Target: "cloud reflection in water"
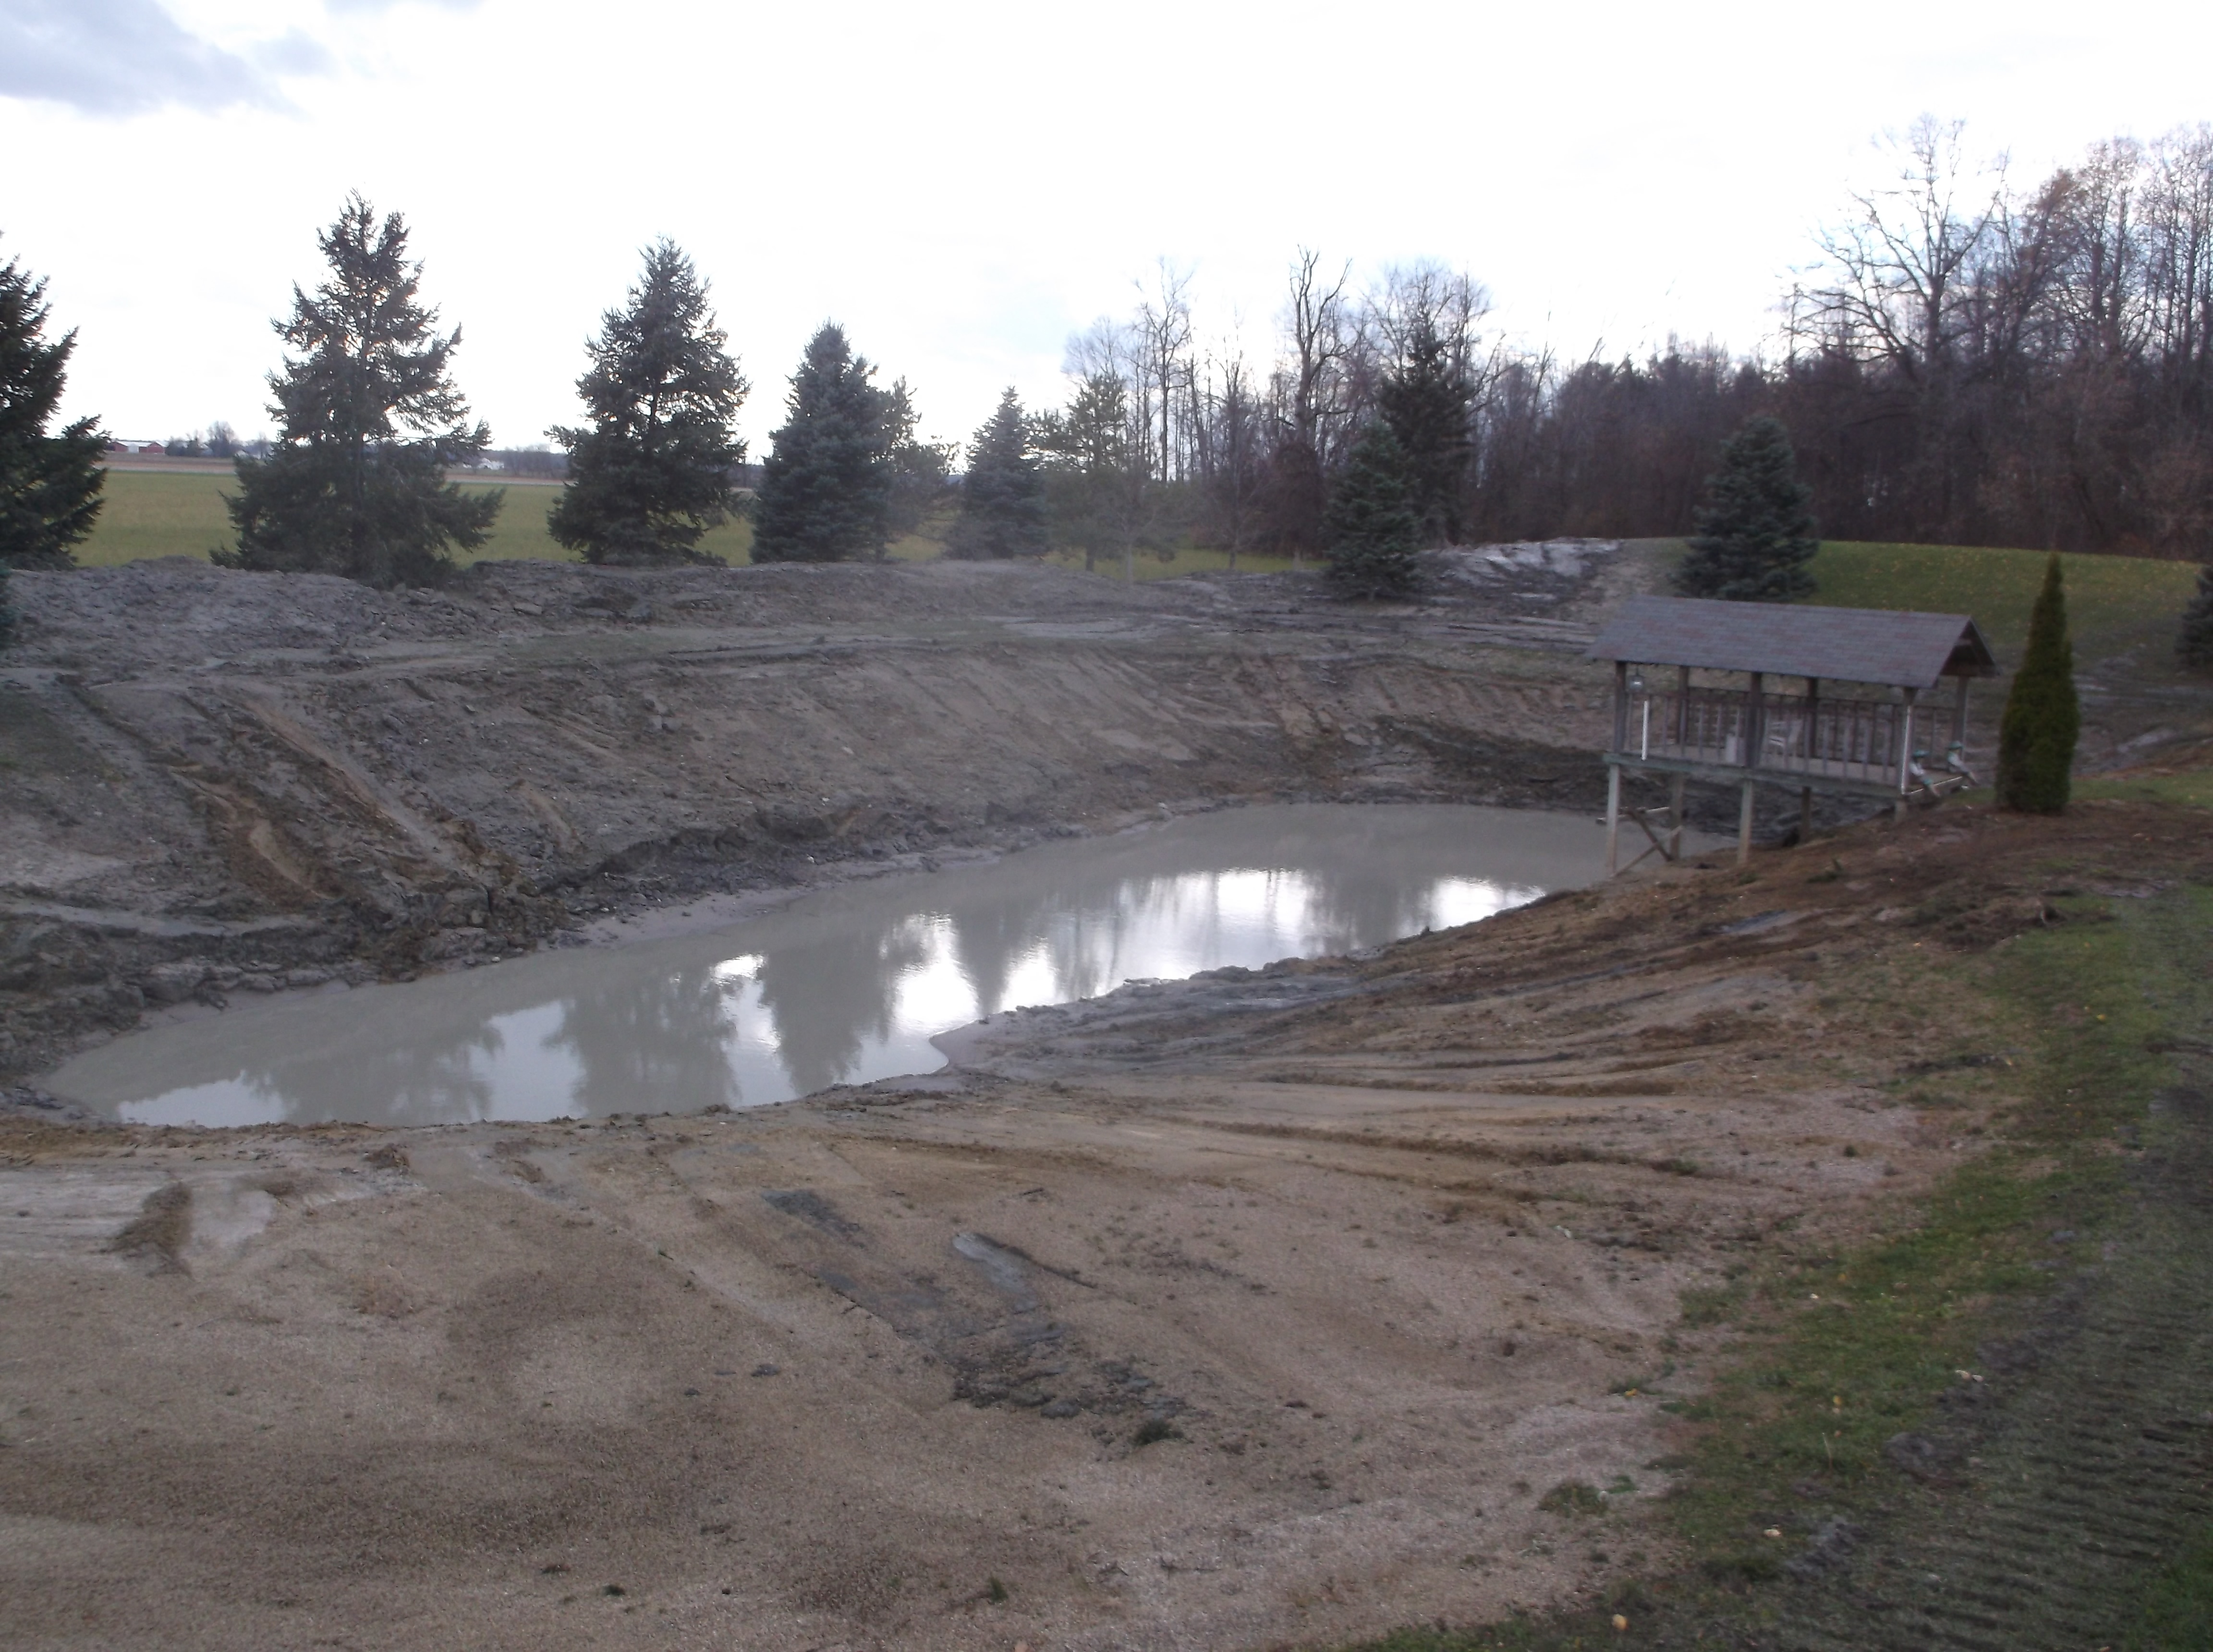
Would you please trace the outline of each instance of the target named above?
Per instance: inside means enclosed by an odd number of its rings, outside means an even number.
[[[1053,844],[985,867],[864,882],[804,897],[723,930],[613,949],[570,949],[424,981],[255,1006],[130,1036],[80,1057],[49,1080],[50,1088],[135,1122],[233,1124],[333,1119],[416,1124],[753,1105],[942,1064],[930,1037],[991,1013],[1100,995],[1126,981],[1355,950],[1406,935],[1467,923],[1595,875],[1595,836],[1584,817],[1436,806],[1309,806],[1225,811],[1123,837]]]

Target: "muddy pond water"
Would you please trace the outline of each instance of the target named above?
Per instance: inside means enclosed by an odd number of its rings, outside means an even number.
[[[933,1070],[943,1064],[932,1037],[1003,1009],[1095,997],[1128,981],[1345,952],[1478,919],[1600,875],[1602,837],[1588,815],[1438,805],[1288,805],[1227,810],[1107,837],[1061,841],[958,869],[889,875],[799,895],[721,929],[626,945],[563,949],[425,979],[252,1003],[128,1035],[80,1056],[42,1082],[54,1093],[130,1122],[217,1125],[342,1120],[398,1125],[735,1107],[781,1101],[834,1084]]]

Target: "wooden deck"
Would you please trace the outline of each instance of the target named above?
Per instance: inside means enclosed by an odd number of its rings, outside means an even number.
[[[1956,777],[1966,754],[1950,752],[1960,737],[1955,708],[1896,700],[1755,694],[1747,690],[1692,688],[1631,696],[1607,761],[1698,772],[1701,777],[1789,783],[1794,779],[1823,789],[1843,782],[1856,793],[1871,787],[1899,794],[1922,789],[1925,779],[1948,774]]]

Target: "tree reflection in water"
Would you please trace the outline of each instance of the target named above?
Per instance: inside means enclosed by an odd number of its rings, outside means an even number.
[[[578,1067],[571,1099],[579,1110],[594,1114],[636,1110],[697,1112],[716,1105],[737,1106],[743,1099],[726,1049],[739,1032],[733,983],[719,978],[710,966],[697,966],[661,972],[619,977],[600,990],[564,1001],[560,1027],[546,1043],[571,1052]]]
[[[1597,875],[1600,841],[1586,818],[1446,806],[1289,806],[1223,811],[1113,838],[1050,844],[982,866],[820,890],[722,930],[613,949],[563,949],[479,970],[233,1013],[144,1032],[87,1052],[46,1082],[57,1093],[145,1122],[243,1124],[283,1119],[424,1123],[765,1104],[827,1087],[936,1067],[930,1037],[1003,1008],[1088,998],[1129,979],[1363,949],[1423,929],[1458,924]]]
[[[338,1117],[425,1125],[469,1123],[492,1116],[491,1070],[507,1047],[504,1033],[496,1023],[488,1022],[437,1036],[395,1040],[367,1026],[337,1045],[318,1042],[264,1064],[245,1068],[235,1082],[241,1088],[280,1100],[276,1118],[296,1117],[298,1109],[283,1103],[298,1096],[329,1092],[332,1068],[343,1066],[346,1095],[375,1100],[372,1111],[313,1113],[302,1123]]]
[[[777,1047],[795,1094],[803,1094],[855,1077],[866,1042],[883,1043],[893,1038],[899,984],[930,960],[932,926],[924,918],[911,918],[885,931],[856,930],[770,950],[759,974],[759,1004],[772,1023]]]

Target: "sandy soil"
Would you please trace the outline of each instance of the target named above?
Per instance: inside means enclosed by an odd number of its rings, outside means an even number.
[[[2049,914],[2041,893],[2055,856],[2124,884],[2204,852],[2180,814],[2112,804],[2053,826],[1960,809],[1789,852],[1568,896],[1359,960],[1131,987],[1092,1004],[1002,1016],[962,1041],[956,1072],[746,1114],[405,1132],[117,1131],[0,1121],[0,1613],[20,1646],[1205,1647],[1331,1643],[1413,1621],[1477,1619],[1655,1562],[1638,1510],[1668,1485],[1669,1399],[1694,1391],[1718,1346],[1678,1316],[1684,1289],[1716,1283],[1757,1247],[1832,1246],[1972,1149],[1972,1113],[1920,1112],[1890,1086],[1915,1060],[2003,1038],[1924,966],[1973,957]],[[1617,1516],[1596,1529],[1542,1506],[1564,1481],[1607,1490]]]

